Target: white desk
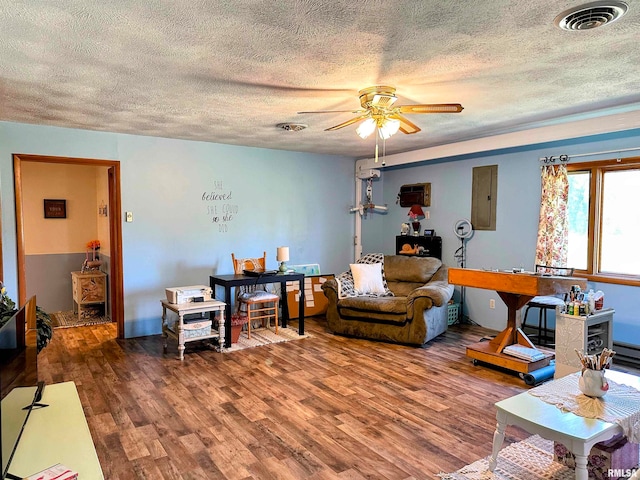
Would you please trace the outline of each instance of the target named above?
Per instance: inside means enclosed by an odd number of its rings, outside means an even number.
[[[41,402],[48,407],[34,409],[31,413],[17,448],[9,469],[11,474],[23,477],[34,474],[58,463],[62,464],[78,472],[80,479],[100,480],[104,478],[91,435],[75,384],[71,382],[45,385]],[[19,409],[31,403],[35,392],[35,387],[15,388],[2,402],[2,410]]]
[[[623,433],[622,428],[617,424],[605,422],[601,420],[582,417],[569,412],[565,412],[554,405],[545,402],[528,392],[524,392],[495,404],[497,409],[497,424],[493,439],[493,448],[489,463],[489,470],[493,471],[497,464],[497,457],[503,442],[507,425],[516,425],[533,434],[537,434],[547,439],[560,442],[575,455],[576,468],[575,473],[576,480],[588,480],[587,458],[593,445],[599,442],[607,440],[618,434]],[[632,386],[640,390],[640,377],[614,371],[608,370],[606,376],[615,382]]]

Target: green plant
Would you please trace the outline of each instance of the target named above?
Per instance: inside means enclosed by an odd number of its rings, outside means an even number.
[[[39,352],[45,347],[46,347],[51,340],[53,333],[52,323],[50,315],[42,309],[36,305],[36,318],[37,340],[37,351]]]
[[[13,315],[17,310],[15,304],[11,298],[7,295],[5,286],[0,282],[0,327],[4,325]]]

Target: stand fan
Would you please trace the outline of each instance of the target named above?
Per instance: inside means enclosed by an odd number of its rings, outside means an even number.
[[[454,255],[460,268],[465,268],[466,256],[465,240],[469,239],[473,234],[473,228],[471,222],[467,219],[459,219],[454,225],[454,233],[460,240],[461,244],[459,248],[455,251]],[[458,315],[458,322],[460,322],[463,316],[463,312],[465,292],[465,286],[460,286],[461,294],[460,298],[461,302],[460,309]]]

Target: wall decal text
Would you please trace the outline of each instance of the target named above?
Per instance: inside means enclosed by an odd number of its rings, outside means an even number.
[[[218,231],[224,233],[228,232],[228,224],[234,220],[239,210],[238,204],[230,203],[233,199],[232,191],[225,188],[221,180],[213,181],[212,190],[203,192],[201,199],[207,206],[206,212],[208,217],[212,223],[218,225]]]

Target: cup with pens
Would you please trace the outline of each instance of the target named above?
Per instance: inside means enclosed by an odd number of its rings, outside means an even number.
[[[575,350],[582,364],[582,372],[578,382],[578,387],[583,394],[590,397],[601,397],[605,395],[609,388],[608,382],[605,376],[605,370],[610,367],[611,360],[615,353],[614,351],[604,348],[601,354],[587,355],[577,349]]]

